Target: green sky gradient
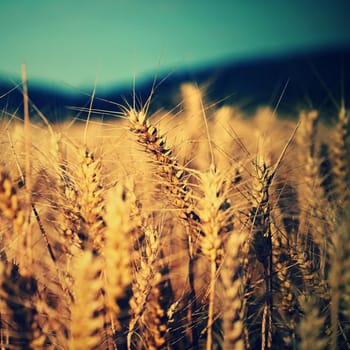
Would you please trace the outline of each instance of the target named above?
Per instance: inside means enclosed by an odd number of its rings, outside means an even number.
[[[26,62],[29,79],[75,86],[88,86],[93,84],[96,78],[99,85],[130,82],[134,73],[139,80],[147,74],[154,75],[157,71],[164,72],[229,59],[241,59],[313,48],[350,44],[350,32],[348,21],[350,10],[350,1],[345,0],[331,1],[296,0],[292,1],[274,0],[268,1],[252,0],[244,1],[150,0],[144,1],[128,0],[72,0],[51,1],[31,0],[1,1],[0,8],[0,30],[1,40],[0,75],[15,76],[19,74],[21,64]]]

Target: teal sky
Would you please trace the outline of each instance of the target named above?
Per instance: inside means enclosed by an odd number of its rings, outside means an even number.
[[[348,24],[350,9],[350,0],[221,0],[213,1],[201,0],[59,0],[5,0],[0,3],[0,76],[12,77],[19,76],[21,64],[26,62],[29,79],[53,84],[57,83],[76,87],[93,85],[96,78],[99,85],[131,83],[134,73],[137,79],[160,72],[180,71],[184,67],[190,67],[223,60],[252,58],[257,56],[296,51],[311,48],[335,46],[339,44],[350,46],[350,28]]]

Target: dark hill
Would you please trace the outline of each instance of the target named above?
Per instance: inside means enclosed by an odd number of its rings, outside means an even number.
[[[316,108],[327,114],[335,114],[343,96],[348,107],[350,103],[350,49],[339,49],[339,50],[311,52],[313,53],[275,57],[231,63],[229,62],[196,70],[183,70],[168,77],[156,90],[152,100],[151,109],[172,108],[181,101],[179,86],[185,82],[195,82],[204,88],[206,100],[223,104],[238,104],[248,112],[261,105],[275,106],[280,98],[285,86],[286,88],[279,106],[280,113],[292,113],[304,108]],[[50,89],[43,86],[28,83],[29,97],[42,112],[52,120],[63,118],[70,114],[68,106],[83,107],[89,105],[89,96],[69,93],[61,89]],[[116,110],[115,106],[101,100],[103,99],[125,104],[123,98],[132,101],[132,91],[115,86],[102,94],[98,93],[93,105],[95,109]],[[21,111],[22,99],[21,93],[18,88],[0,99],[0,109],[10,112],[19,108]],[[150,79],[137,87],[137,96],[142,101],[146,100],[151,90],[153,80]],[[0,81],[0,96],[11,90],[13,86]]]

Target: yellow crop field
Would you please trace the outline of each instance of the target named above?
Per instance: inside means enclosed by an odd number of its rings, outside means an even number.
[[[237,107],[229,105],[219,106],[207,104],[201,90],[191,83],[181,86],[182,101],[180,112],[161,110],[153,114],[148,113],[149,100],[143,105],[110,106],[112,117],[104,121],[94,118],[49,123],[44,116],[26,117],[3,113],[0,122],[0,233],[1,249],[0,272],[0,349],[126,349],[130,350],[181,349],[263,349],[350,349],[350,247],[348,123],[350,113],[341,107],[332,126],[324,125],[315,110],[303,111],[288,119],[279,118],[278,112],[263,107],[248,117]]]

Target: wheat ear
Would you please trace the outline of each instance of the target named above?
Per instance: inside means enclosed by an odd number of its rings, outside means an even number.
[[[317,125],[319,114],[315,111],[301,114],[301,133],[297,139],[302,149],[301,160],[304,165],[304,183],[300,184],[299,192],[300,198],[300,203],[304,203],[304,209],[300,218],[300,222],[298,232],[298,244],[302,250],[309,250],[310,253],[316,250],[316,254],[310,257],[314,265],[319,266],[320,279],[325,280],[327,253],[326,247],[328,238],[327,235],[334,230],[328,224],[332,225],[332,221],[329,214],[324,208],[331,209],[322,186],[322,180],[319,174],[319,169],[320,161],[317,154],[317,145],[316,141]]]
[[[329,244],[330,270],[328,276],[328,280],[330,288],[330,294],[331,298],[330,303],[331,329],[332,329],[330,350],[335,350],[338,348],[350,348],[350,337],[348,336],[350,329],[349,323],[350,321],[350,239],[350,226],[349,203],[345,208],[345,215],[338,218],[338,227],[332,236],[331,244]],[[338,336],[339,329],[342,334],[345,342],[341,342]]]
[[[299,302],[304,315],[304,317],[302,317],[298,326],[298,334],[300,338],[300,344],[299,346],[300,350],[307,350],[311,349],[318,350],[325,350],[327,343],[327,339],[322,336],[324,326],[326,321],[325,317],[320,315],[318,302],[316,298],[309,295],[303,295],[299,297]]]
[[[334,185],[334,189],[333,194],[338,203],[337,204],[341,206],[348,198],[348,194],[349,190],[348,185],[348,179],[349,163],[348,159],[349,149],[349,113],[343,106],[339,112],[339,116],[337,126],[336,124],[335,136],[331,145],[331,164],[332,162],[331,172],[333,176]]]
[[[164,181],[164,188],[171,197],[173,203],[176,208],[182,209],[185,215],[190,215],[190,190],[187,186],[186,180],[188,176],[184,168],[179,165],[177,160],[173,153],[172,149],[168,147],[164,138],[160,134],[156,127],[152,126],[144,111],[143,110],[139,111],[133,109],[127,112],[127,116],[130,122],[130,129],[137,137],[138,141],[144,148],[146,152],[150,154],[157,167],[158,172],[160,176]]]
[[[106,303],[114,330],[117,330],[116,340],[120,347],[122,343],[126,344],[129,322],[131,315],[129,302],[132,295],[131,287],[133,278],[132,269],[134,257],[133,250],[141,223],[138,214],[136,204],[136,197],[134,191],[134,185],[132,179],[126,179],[125,181],[119,182],[111,192],[107,202],[106,213],[106,243],[103,252],[105,263],[104,273],[105,277]]]
[[[168,311],[173,299],[173,294],[168,274],[168,267],[164,260],[159,231],[150,227],[145,230],[145,242],[143,263],[146,263],[150,269],[149,282],[149,289],[145,291],[146,296],[142,318],[142,329],[145,336],[146,345],[147,349],[154,350],[163,350],[168,349],[169,326],[168,325]]]
[[[90,250],[85,250],[81,255],[76,257],[75,264],[73,271],[74,287],[74,302],[71,308],[71,320],[70,331],[69,348],[73,350],[96,349],[101,341],[101,337],[100,333],[103,328],[103,303],[101,291],[102,287],[101,271],[103,266],[101,258],[97,256]]]
[[[103,245],[104,239],[104,207],[102,169],[101,161],[91,152],[87,148],[80,151],[81,161],[78,173],[77,183],[78,201],[78,208],[79,215],[83,222],[79,234],[82,246],[89,245],[95,250],[99,251]],[[84,228],[86,228],[86,232],[84,232]]]
[[[216,286],[218,268],[221,264],[223,253],[223,245],[228,235],[233,230],[233,215],[230,202],[228,198],[229,190],[228,182],[217,170],[213,164],[208,173],[199,173],[199,195],[196,201],[196,207],[195,211],[198,218],[198,231],[200,232],[199,241],[200,251],[208,258],[210,265],[209,305],[208,313],[207,330],[207,338],[206,349],[211,350],[213,341],[212,332],[214,321],[214,313]]]
[[[38,314],[37,304],[38,302],[38,284],[35,278],[27,273],[25,276],[21,275],[17,265],[7,262],[1,262],[1,281],[0,298],[5,301],[10,314],[9,331],[9,348],[34,349],[43,349],[50,346],[50,342],[42,332],[41,328],[37,320]]]
[[[24,262],[22,257],[21,250],[24,233],[25,218],[25,214],[23,210],[17,194],[17,189],[9,175],[5,170],[0,169],[0,215],[4,217],[9,220],[12,226],[12,232],[5,231],[4,236],[5,242],[10,242],[17,241],[16,246],[13,257],[20,266],[21,269],[25,269]]]
[[[0,213],[9,220],[10,220],[13,226],[14,235],[18,235],[22,231],[24,220],[24,214],[21,208],[17,194],[17,190],[12,181],[8,173],[4,170],[0,170]],[[9,233],[5,238],[9,241],[13,239]]]
[[[137,137],[138,142],[143,146],[145,151],[150,154],[151,158],[157,166],[158,172],[163,181],[163,187],[165,191],[170,198],[172,205],[179,210],[180,216],[186,226],[188,234],[189,268],[189,278],[190,292],[188,297],[189,301],[189,313],[188,317],[193,324],[190,328],[193,347],[198,347],[198,338],[197,329],[192,318],[196,311],[196,295],[194,285],[194,264],[197,252],[197,248],[196,243],[198,239],[197,221],[199,220],[198,216],[194,213],[191,193],[193,193],[188,185],[189,174],[184,167],[180,166],[171,148],[168,147],[166,142],[157,129],[150,122],[146,115],[145,110],[138,111],[132,109],[126,111],[126,116],[130,124],[130,131],[134,133]]]
[[[241,273],[240,259],[239,257],[241,244],[245,241],[246,237],[244,233],[233,231],[225,244],[225,253],[223,265],[221,271],[221,279],[224,287],[223,320],[223,350],[237,349],[238,350],[244,350],[244,341],[243,337],[244,327],[243,322],[244,306],[243,283]]]
[[[273,263],[272,256],[272,243],[271,220],[270,214],[271,210],[270,203],[270,187],[273,177],[270,168],[266,163],[262,151],[260,143],[255,165],[256,173],[253,179],[251,219],[252,223],[252,243],[257,259],[262,265],[264,270],[265,292],[261,329],[261,350],[271,349],[272,344],[272,311],[273,307],[272,292]]]

